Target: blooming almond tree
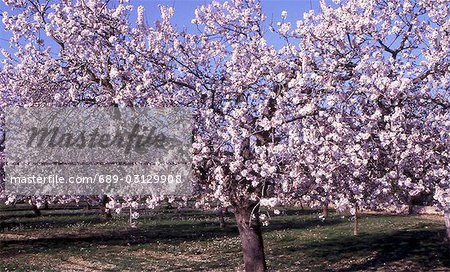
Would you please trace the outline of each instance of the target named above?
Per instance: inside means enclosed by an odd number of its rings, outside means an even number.
[[[449,133],[450,107],[449,76],[450,45],[449,28],[450,6],[448,1],[367,1],[354,0],[331,3],[321,2],[322,12],[316,15],[311,10],[302,21],[298,21],[296,30],[288,33],[282,24],[279,31],[288,38],[300,39],[300,58],[303,64],[302,78],[311,78],[328,93],[324,101],[317,102],[316,107],[320,109],[318,114],[300,127],[303,133],[293,175],[305,179],[317,197],[330,197],[338,207],[342,204],[363,207],[376,207],[407,202],[409,198],[422,192],[434,194],[437,205],[444,209],[448,219],[449,201]]]
[[[283,152],[284,124],[296,114],[296,105],[289,100],[293,97],[289,92],[288,82],[295,74],[296,70],[291,63],[272,47],[268,45],[262,34],[265,17],[261,12],[260,4],[255,1],[233,1],[223,3],[213,2],[209,5],[198,8],[193,23],[198,26],[199,34],[182,33],[179,40],[173,43],[179,53],[173,57],[180,64],[173,87],[179,94],[179,103],[193,107],[195,120],[194,143],[194,166],[196,181],[196,190],[204,202],[214,198],[233,207],[241,239],[246,271],[265,271],[266,267],[259,217],[259,207],[270,196],[268,188],[280,178],[280,156]],[[273,205],[276,201],[268,201]]]
[[[127,18],[133,7],[124,1],[112,8],[104,1],[63,1],[53,4],[48,1],[4,1],[12,9],[12,13],[2,12],[2,19],[5,29],[11,33],[10,43],[13,50],[2,49],[3,55],[1,77],[1,107],[14,105],[27,107],[40,106],[140,106],[144,105],[161,106],[164,102],[158,98],[158,93],[153,91],[161,84],[158,78],[164,75],[164,67],[153,62],[169,64],[171,59],[164,59],[167,49],[165,45],[170,38],[170,30],[165,13],[154,29],[143,27],[143,8],[138,9],[139,16],[134,28]],[[58,198],[58,201],[85,200],[102,205],[105,211],[105,196],[69,196]],[[42,206],[47,197],[30,197],[29,202],[38,207]],[[125,201],[125,206],[130,207],[133,200]],[[15,196],[9,196],[9,202],[15,201]],[[145,59],[137,54],[147,54]]]

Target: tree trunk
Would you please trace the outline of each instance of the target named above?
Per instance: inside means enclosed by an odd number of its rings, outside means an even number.
[[[327,202],[325,202],[322,206],[323,215],[323,219],[327,219],[329,214],[329,206]]]
[[[256,205],[252,205],[246,206],[235,207],[235,216],[239,231],[243,253],[245,268],[245,272],[262,272],[267,270],[265,259],[264,249],[262,236],[260,224],[259,219],[259,212],[256,208],[254,212],[255,218],[251,219],[252,210]]]
[[[93,209],[92,208],[91,204],[87,201],[86,202],[86,207],[85,205],[84,209],[89,210]]]
[[[412,199],[409,195],[408,202],[408,215],[412,215],[413,213],[413,206]]]
[[[358,211],[359,210],[355,209],[354,221],[353,228],[353,232],[354,236],[357,236],[358,234]]]
[[[100,202],[100,211],[102,215],[103,216],[107,219],[113,218],[112,217],[111,213],[108,209],[107,211],[106,205],[109,200],[110,199],[106,196],[108,195],[103,195]]]
[[[450,244],[450,210],[446,210],[445,212],[444,210],[444,218],[446,229],[447,234],[447,238],[448,238]]]
[[[40,216],[42,215],[41,212],[36,205],[32,204],[32,208],[34,213],[36,216]]]
[[[225,209],[224,208],[220,206],[218,209],[218,213],[220,228],[224,228],[225,226],[224,211]]]
[[[129,211],[129,225],[132,226],[133,226],[132,210],[132,209],[130,206]]]

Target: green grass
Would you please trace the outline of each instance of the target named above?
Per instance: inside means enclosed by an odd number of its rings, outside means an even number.
[[[94,210],[82,210],[72,206],[59,209],[44,210],[41,217],[34,217],[28,207],[19,205],[15,208],[0,206],[0,271],[205,271],[234,271],[243,269],[239,237],[231,212],[227,218],[227,227],[220,229],[214,212],[188,211],[162,211],[148,212],[140,218],[137,228],[129,228],[126,216],[116,216],[107,222]],[[284,216],[273,216],[269,226],[263,227],[266,255],[270,270],[277,271],[450,271],[450,257],[449,246],[444,241],[443,219],[413,216],[362,215],[359,236],[353,237],[352,223],[347,216],[332,213],[329,219],[321,222],[316,211],[308,210],[288,210]]]

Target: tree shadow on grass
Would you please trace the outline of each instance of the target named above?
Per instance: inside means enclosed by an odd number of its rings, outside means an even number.
[[[218,222],[209,220],[195,220],[193,221],[176,219],[172,221],[166,220],[153,225],[145,225],[145,222],[138,228],[120,227],[116,227],[112,230],[103,230],[92,226],[92,230],[89,229],[90,226],[81,228],[76,235],[73,234],[73,228],[69,236],[67,231],[62,230],[52,231],[44,237],[31,238],[24,236],[17,236],[20,238],[6,239],[0,240],[3,244],[3,256],[16,254],[18,248],[25,253],[37,253],[45,249],[52,251],[58,251],[70,247],[88,247],[91,245],[99,246],[103,245],[112,246],[122,246],[139,245],[156,242],[169,243],[175,245],[181,244],[186,241],[201,241],[215,238],[238,237],[238,233],[237,226],[233,223],[229,222],[225,228],[219,228]],[[262,228],[264,233],[284,229],[301,229],[313,227],[320,225],[324,226],[342,223],[339,219],[332,219],[322,222],[318,220],[292,220],[285,222],[281,222],[275,221],[267,227]],[[58,223],[72,223],[79,222],[79,218]],[[44,224],[41,220],[40,224]]]
[[[386,267],[388,271],[405,271],[419,271],[412,267],[408,268],[408,264],[420,264],[420,271],[429,271],[438,267],[449,268],[443,271],[450,271],[450,245],[444,242],[444,230],[427,230],[419,227],[415,229],[395,231],[384,233],[363,234],[357,237],[346,237],[307,244],[306,246],[300,247],[297,250],[305,252],[312,257],[317,257],[329,260],[335,263],[343,260],[347,260],[354,257],[363,259],[363,262],[355,262],[347,264],[340,268],[335,268],[327,271],[343,272],[362,271],[375,270],[380,267]],[[398,265],[403,266],[395,268],[389,265]]]
[[[60,217],[69,217],[71,216],[80,217],[80,215],[85,216],[100,214],[100,211],[96,210],[89,210],[78,212],[80,211],[65,211],[61,210],[55,211],[42,210],[40,216],[37,215],[32,212],[27,213],[0,215],[0,221],[9,221],[17,219],[32,218],[36,219],[37,218],[42,218],[44,221],[46,218],[53,217],[53,218]]]
[[[0,233],[6,231],[10,231],[16,229],[20,230],[31,229],[35,230],[52,228],[67,227],[79,224],[96,224],[108,222],[98,214],[87,214],[80,218],[80,215],[66,214],[61,214],[57,216],[24,217],[19,217],[10,219],[6,221],[0,221]]]

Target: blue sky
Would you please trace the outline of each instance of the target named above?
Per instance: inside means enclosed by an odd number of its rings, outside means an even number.
[[[141,5],[145,7],[145,13],[146,21],[152,24],[155,20],[159,18],[159,5],[164,5],[173,6],[175,9],[175,14],[172,22],[181,28],[185,27],[189,28],[192,27],[191,20],[194,16],[194,11],[197,6],[211,2],[210,0],[130,0],[130,3],[135,6],[131,20],[135,21],[137,6]],[[317,11],[319,8],[319,0],[262,0],[263,11],[267,16],[269,21],[273,18],[274,23],[281,20],[281,12],[285,9],[288,13],[288,21],[292,21],[294,27],[296,20],[303,18],[303,13],[306,12],[312,8]],[[0,48],[9,48],[8,40],[10,36],[9,33],[5,32],[3,25],[0,20]],[[266,38],[267,38],[269,42],[279,48],[283,43],[279,38],[269,33]],[[9,11],[9,8],[0,0],[0,13],[6,10]]]

